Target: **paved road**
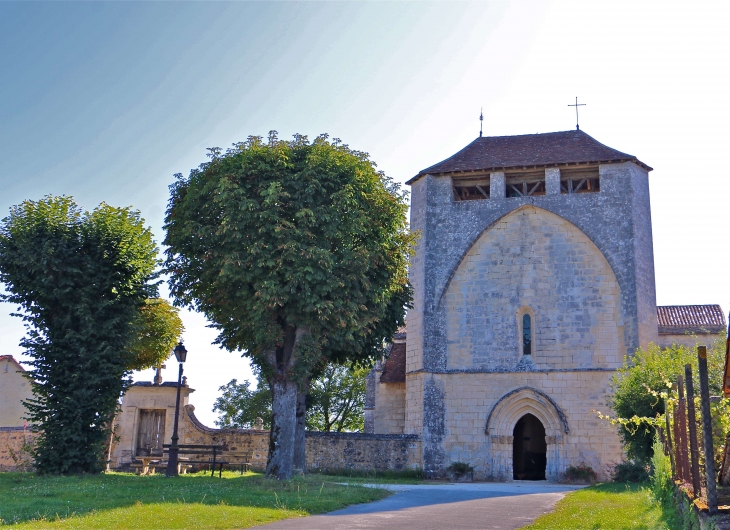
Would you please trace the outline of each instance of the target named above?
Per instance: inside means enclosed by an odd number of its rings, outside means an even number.
[[[285,520],[259,527],[265,530],[346,530],[355,529],[440,530],[456,529],[461,530],[513,530],[530,523],[540,515],[550,511],[565,494],[580,487],[541,483],[515,482],[506,484],[492,483],[464,484],[389,485],[383,486],[397,493],[387,498],[373,503],[356,505],[323,515]]]

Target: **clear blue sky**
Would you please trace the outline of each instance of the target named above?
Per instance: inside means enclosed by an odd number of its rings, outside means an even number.
[[[730,310],[730,283],[727,279],[727,215],[730,180],[725,174],[730,104],[727,95],[730,42],[730,11],[725,2],[509,2],[342,2],[134,3],[0,2],[0,211],[4,215],[11,205],[48,194],[72,194],[83,207],[92,208],[102,201],[139,208],[159,240],[169,184],[175,172],[186,173],[205,159],[205,147],[222,146],[276,129],[282,138],[298,132],[312,136],[325,132],[371,154],[386,173],[401,181],[460,149],[477,135],[479,107],[484,107],[486,136],[567,130],[574,127],[573,98],[577,96],[588,105],[581,110],[581,128],[605,144],[636,156],[655,168],[651,178],[658,304],[719,303]],[[185,314],[189,382],[198,390],[192,399],[202,420],[212,425],[211,407],[219,386],[233,378],[251,378],[246,362],[209,344],[214,336],[199,315]],[[23,326],[7,306],[0,306],[0,354],[19,355]]]

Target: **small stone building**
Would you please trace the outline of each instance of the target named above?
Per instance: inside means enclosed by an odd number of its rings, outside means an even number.
[[[694,348],[698,343],[708,345],[721,333],[727,329],[724,315],[719,305],[686,305],[682,306],[657,306],[658,332],[658,345],[665,348],[676,344]]]
[[[4,471],[22,468],[24,467],[23,461],[28,460],[28,455],[22,452],[24,444],[32,442],[32,436],[24,418],[28,412],[22,403],[32,397],[30,382],[23,375],[24,369],[12,355],[1,355],[0,360],[0,471]]]
[[[652,169],[636,157],[605,146],[580,130],[563,132],[500,137],[479,137],[453,156],[422,171],[408,182],[412,189],[411,228],[421,233],[409,270],[415,298],[407,317],[407,335],[398,335],[387,360],[378,364],[369,376],[365,426],[370,432],[418,435],[422,445],[421,464],[428,474],[440,475],[451,462],[463,461],[475,466],[475,479],[558,479],[569,465],[588,464],[605,479],[607,467],[622,460],[622,449],[616,429],[599,418],[595,411],[606,412],[612,374],[638,347],[660,342],[664,314],[684,314],[681,309],[657,308],[656,303],[648,173]],[[715,332],[715,326],[688,326],[675,318],[672,341],[688,330]]]
[[[0,428],[11,428],[18,427],[22,428],[24,424],[24,418],[27,412],[22,402],[31,398],[32,394],[30,382],[23,375],[24,369],[12,355],[4,355],[0,357]]]
[[[123,397],[121,410],[115,419],[114,434],[114,442],[110,452],[112,468],[122,468],[133,462],[137,456],[162,456],[163,444],[170,444],[174,425],[177,382],[167,382],[156,384],[149,382],[137,382],[130,387]],[[195,391],[184,384],[181,388],[180,404],[181,420],[184,416],[185,406],[188,405],[190,394]]]

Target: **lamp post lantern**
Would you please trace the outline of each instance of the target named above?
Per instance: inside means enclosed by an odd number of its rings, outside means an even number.
[[[177,389],[175,412],[174,425],[169,453],[168,464],[166,470],[166,477],[178,476],[178,426],[181,382],[182,384],[183,364],[186,361],[187,351],[181,341],[174,349],[174,353],[176,358],[179,363],[179,371]]]

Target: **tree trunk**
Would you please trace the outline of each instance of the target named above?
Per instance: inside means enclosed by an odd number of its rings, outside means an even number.
[[[266,472],[267,477],[275,477],[281,480],[287,480],[291,478],[293,471],[296,425],[297,393],[297,384],[283,377],[273,377],[270,382],[272,397],[272,423],[270,434],[269,451]]]
[[[308,393],[308,385],[305,385],[304,389],[299,391],[297,395],[296,426],[294,452],[294,470],[306,471],[306,437],[305,433],[306,421],[306,400]]]

